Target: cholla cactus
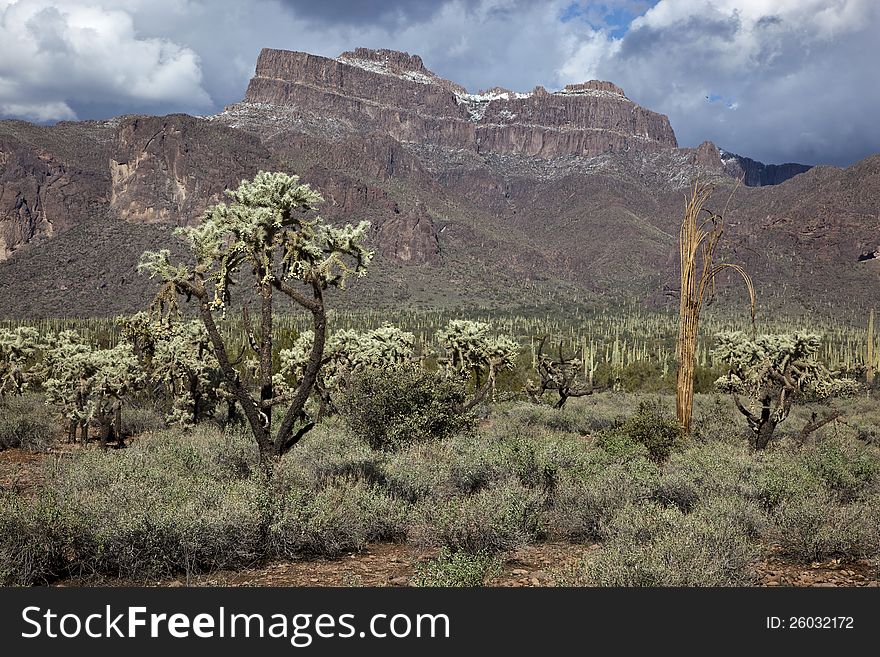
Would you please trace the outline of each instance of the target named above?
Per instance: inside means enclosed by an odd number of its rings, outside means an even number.
[[[558,359],[543,352],[548,336],[544,336],[540,342],[536,353],[535,368],[541,380],[539,385],[529,379],[526,383],[525,390],[532,402],[540,403],[546,391],[556,391],[559,397],[553,407],[559,409],[563,408],[569,398],[591,395],[594,391],[592,384],[581,380],[581,376],[584,365],[583,353],[577,353],[568,357],[564,355],[562,341],[559,342]]]
[[[122,429],[122,404],[125,396],[141,384],[143,375],[137,358],[129,345],[122,343],[110,349],[96,349],[87,343],[74,331],[64,331],[52,337],[42,347],[44,354],[41,369],[45,376],[44,387],[47,403],[60,407],[68,426],[68,438],[75,441],[77,429],[81,432],[82,443],[88,442],[88,426],[94,421],[99,427],[99,438],[103,447],[109,440],[116,439],[121,444],[124,439]]]
[[[450,320],[445,329],[438,331],[436,335],[437,340],[447,353],[447,357],[441,357],[438,361],[449,373],[472,376],[474,380],[474,397],[465,407],[470,408],[481,402],[490,390],[494,393],[497,374],[503,369],[514,369],[519,346],[511,337],[503,335],[496,336],[490,335],[490,326],[486,323],[467,320]]]
[[[325,348],[323,363],[315,387],[321,404],[318,416],[335,411],[332,395],[345,389],[351,374],[369,368],[389,367],[411,361],[414,355],[414,337],[412,333],[406,332],[387,324],[379,328],[365,332],[350,330],[339,331],[328,338]],[[309,350],[314,340],[312,331],[305,331],[290,349],[280,351],[281,369],[275,376],[275,388],[289,393],[292,389],[291,384],[303,376],[308,363]]]
[[[170,409],[165,417],[169,423],[189,426],[212,414],[221,402],[232,400],[231,393],[225,383],[208,336],[199,320],[179,321],[159,321],[147,313],[143,312],[119,320],[124,335],[138,356],[148,381],[170,401]]]
[[[23,326],[15,329],[0,329],[0,397],[10,394],[21,394],[27,387],[32,376],[39,340],[38,331],[32,327]]]
[[[238,188],[227,192],[232,202],[208,208],[200,225],[178,230],[187,240],[197,263],[193,266],[171,263],[169,250],[144,253],[139,269],[165,282],[160,298],[196,297],[201,316],[225,379],[242,409],[258,445],[263,463],[267,466],[293,447],[314,424],[304,409],[323,361],[327,319],[323,292],[331,287],[343,288],[349,276],[363,276],[373,254],[364,247],[369,222],[337,228],[326,224],[314,211],[323,198],[293,175],[259,172],[252,181],[242,181]],[[312,315],[313,343],[307,347],[308,361],[294,391],[278,393],[273,387],[277,378],[273,360],[273,295],[277,292],[288,297]],[[244,314],[248,343],[258,362],[257,392],[245,384],[235,368],[213,314],[227,309],[236,277],[242,268],[250,269],[255,277],[255,292],[260,308],[259,333],[251,327],[249,314]],[[283,403],[288,406],[277,432],[272,429],[272,407]]]
[[[797,399],[819,399],[850,394],[858,390],[858,383],[851,379],[837,377],[816,360],[821,344],[820,336],[808,333],[761,335],[750,341],[742,332],[719,333],[714,357],[727,365],[729,372],[716,381],[717,388],[731,393],[737,407],[746,418],[753,433],[752,443],[756,450],[765,448],[772,438],[777,425],[788,417],[793,403]],[[838,413],[817,422],[815,417],[801,431],[802,438],[840,415]],[[752,399],[748,407],[740,401],[739,394],[746,394]]]

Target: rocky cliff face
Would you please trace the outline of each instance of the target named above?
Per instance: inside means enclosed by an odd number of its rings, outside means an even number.
[[[114,149],[109,159],[110,185],[110,208],[114,215],[125,220],[143,222],[167,222],[186,224],[196,220],[208,205],[222,201],[224,189],[236,186],[242,179],[251,177],[259,170],[268,168],[273,164],[267,149],[253,136],[185,115],[173,115],[164,117],[133,117],[120,122],[114,135]]]
[[[735,178],[742,180],[746,186],[757,186],[778,185],[795,176],[805,172],[813,167],[796,163],[787,163],[779,165],[767,164],[734,153],[722,152],[721,156],[724,172]]]
[[[106,142],[96,137],[97,124],[89,122],[81,126],[65,123],[50,128],[11,120],[0,125],[0,260],[5,259],[25,244],[63,231],[88,217],[106,215],[108,173],[96,163],[106,151]]]
[[[619,87],[607,82],[592,81],[549,93],[540,86],[528,93],[518,93],[498,88],[472,95],[461,87],[439,77],[424,67],[421,58],[393,51],[360,49],[343,54],[335,60],[302,53],[263,49],[246,94],[245,103],[295,108],[300,112],[330,114],[355,132],[381,132],[401,142],[432,143],[445,148],[466,149],[486,153],[517,154],[546,158],[574,155],[592,156],[604,153],[675,147],[677,143],[667,117],[645,109],[630,101]]]

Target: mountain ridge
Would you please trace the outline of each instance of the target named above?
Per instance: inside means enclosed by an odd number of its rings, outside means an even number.
[[[295,172],[325,195],[324,214],[332,221],[371,220],[371,247],[379,252],[373,272],[360,287],[359,297],[372,305],[481,305],[492,307],[546,300],[629,298],[655,305],[670,303],[663,290],[674,284],[677,230],[684,194],[696,176],[713,182],[725,199],[739,179],[759,176],[708,141],[695,148],[679,148],[668,118],[634,104],[613,82],[589,81],[551,93],[540,87],[526,94],[495,88],[476,95],[431,73],[417,55],[360,49],[330,59],[299,52],[263,50],[244,100],[213,116],[118,117],[108,121],[66,122],[50,127],[0,120],[0,258],[0,285],[5,293],[0,313],[69,314],[63,298],[34,296],[34,278],[53,276],[69,288],[80,278],[96,228],[64,235],[89,220],[129,254],[165,235],[161,226],[193,224],[207,205],[223,200],[223,190],[265,168]],[[784,180],[784,169],[766,175],[782,184],[738,188],[730,205],[724,256],[749,265],[758,285],[775,304],[805,301],[816,290],[816,304],[827,303],[843,285],[852,304],[868,303],[878,261],[859,257],[877,251],[879,182],[870,158],[847,169],[817,167]],[[33,272],[27,264],[54,240],[53,252],[70,250],[74,257],[51,272]],[[127,312],[143,303],[142,295],[77,302],[90,311]],[[132,263],[110,263],[92,295],[102,296],[119,278],[131,279]],[[32,300],[10,302],[19,293]]]

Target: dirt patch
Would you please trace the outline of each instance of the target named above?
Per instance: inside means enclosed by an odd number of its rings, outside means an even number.
[[[770,547],[770,554],[758,567],[760,586],[775,587],[779,586],[798,587],[880,587],[880,570],[875,563],[866,560],[851,562],[836,559],[808,564],[794,564],[782,558],[778,544]]]
[[[25,494],[32,491],[36,487],[43,483],[43,465],[45,460],[49,455],[45,453],[37,453],[15,448],[0,451],[0,491],[11,491]]]
[[[380,543],[371,545],[360,553],[352,553],[336,559],[296,560],[236,571],[224,571],[155,581],[110,580],[99,584],[114,586],[154,586],[169,587],[192,586],[271,587],[333,587],[362,586],[371,587],[408,586],[418,563],[434,557],[437,550],[417,548],[403,544]],[[524,547],[513,553],[504,565],[501,573],[487,582],[488,587],[543,587],[556,585],[561,575],[573,568],[600,546],[554,542],[548,542]],[[785,586],[808,587],[880,587],[877,567],[866,561],[845,563],[838,561],[802,565],[789,563],[777,556],[772,555],[758,565],[759,587]],[[96,583],[68,580],[57,585],[76,586]]]

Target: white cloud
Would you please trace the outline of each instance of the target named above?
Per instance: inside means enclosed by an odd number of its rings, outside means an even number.
[[[629,32],[618,40],[587,30],[581,37],[582,44],[558,67],[561,79],[572,82],[587,74],[612,80],[621,85],[632,98],[650,108],[668,114],[682,145],[693,146],[708,138],[728,149],[769,162],[790,161],[845,164],[880,150],[880,136],[875,118],[880,102],[880,77],[876,64],[880,59],[880,10],[875,0],[714,0],[698,3],[682,0],[663,0],[632,22]],[[705,96],[715,95],[736,101],[707,104]]]
[[[26,104],[0,102],[0,116],[24,117],[31,120],[39,122],[46,122],[62,120],[73,120],[77,118],[76,114],[65,102],[49,102]]]
[[[145,38],[138,34],[132,16],[123,6],[137,4],[104,2],[106,6],[86,1],[10,0],[0,3],[0,113],[42,121],[74,118],[74,107],[81,104],[97,105],[104,104],[122,105],[171,104],[190,111],[212,106],[211,98],[202,85],[199,57],[192,49],[177,44],[166,38]]]

